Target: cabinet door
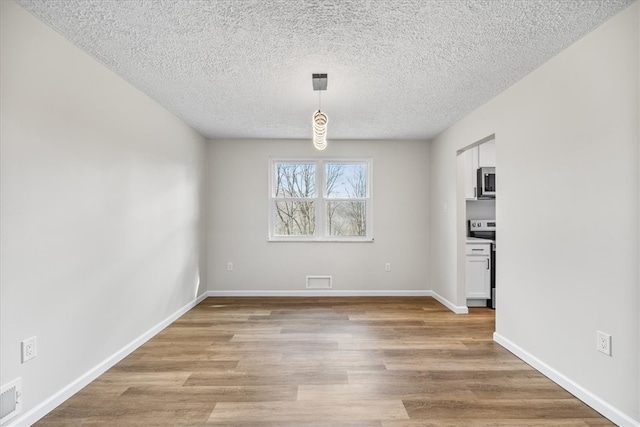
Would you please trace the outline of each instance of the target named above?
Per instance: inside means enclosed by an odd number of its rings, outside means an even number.
[[[490,277],[491,275],[489,257],[479,256],[466,256],[466,276],[467,298],[490,298]]]
[[[467,200],[476,200],[477,196],[477,188],[476,190],[477,182],[478,154],[478,147],[476,146],[464,152],[465,160],[465,196]]]
[[[496,167],[495,146],[495,140],[491,140],[484,143],[478,146],[479,150],[478,155],[478,163],[479,167]]]

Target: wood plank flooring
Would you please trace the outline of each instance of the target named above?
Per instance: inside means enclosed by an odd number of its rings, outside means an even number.
[[[492,341],[494,311],[482,308],[472,308],[469,315],[455,315],[432,298],[208,298],[41,420],[35,426],[248,426],[283,427],[340,426],[412,427],[423,426],[602,426],[613,425],[599,414]]]

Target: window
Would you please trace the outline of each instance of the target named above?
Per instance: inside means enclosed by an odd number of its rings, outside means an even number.
[[[371,164],[371,159],[319,159],[272,159],[270,170],[270,225],[269,236],[270,240],[335,241],[372,241]]]

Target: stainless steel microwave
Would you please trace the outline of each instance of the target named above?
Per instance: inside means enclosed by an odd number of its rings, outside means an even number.
[[[490,199],[496,197],[495,172],[495,167],[482,167],[477,170],[477,177],[478,199]]]

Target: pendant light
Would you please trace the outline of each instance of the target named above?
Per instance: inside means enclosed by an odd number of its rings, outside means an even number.
[[[319,106],[318,110],[314,112],[313,119],[313,143],[316,149],[323,150],[327,147],[327,143],[326,139],[328,118],[326,114],[321,111],[321,91],[326,90],[327,86],[327,74],[312,74],[313,89],[319,93]]]

